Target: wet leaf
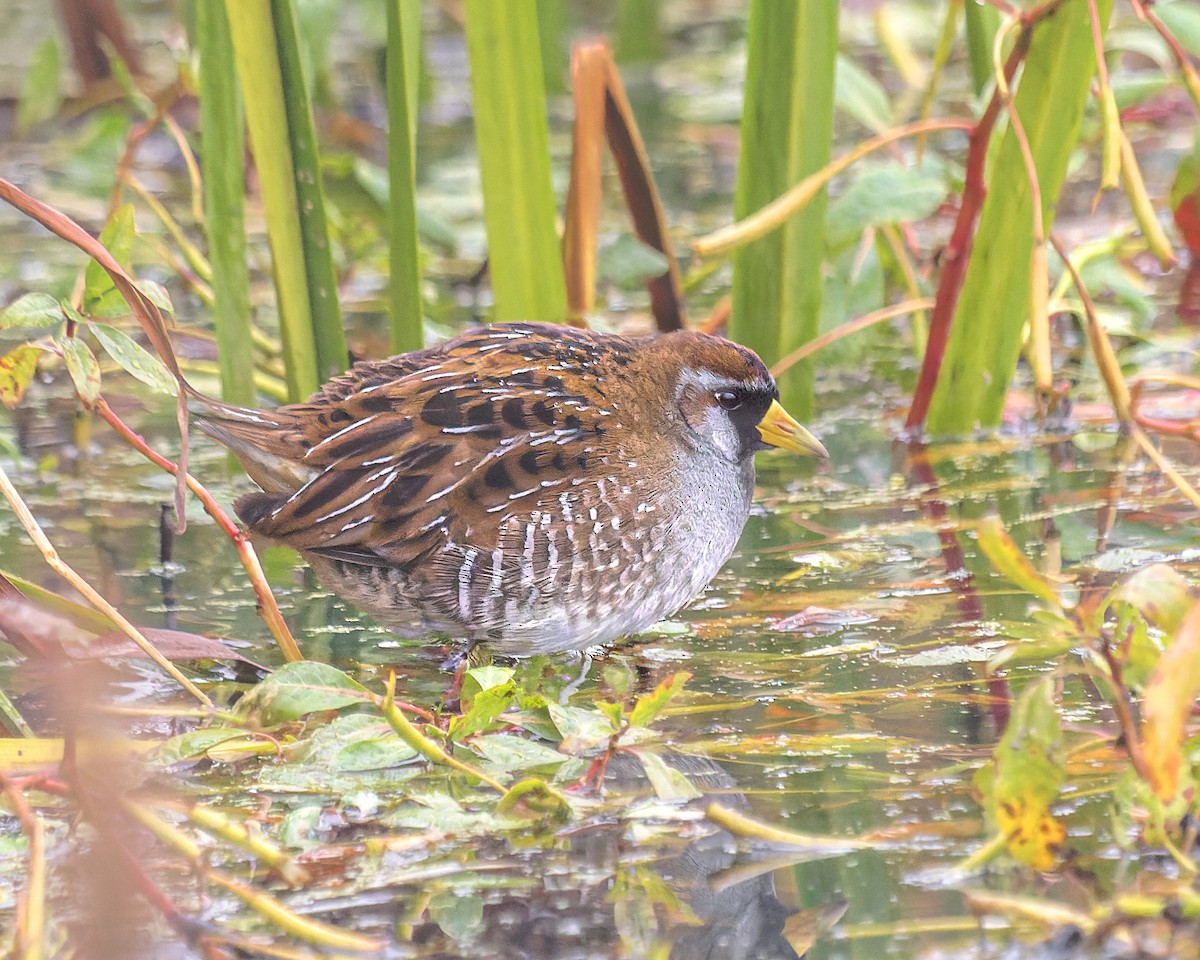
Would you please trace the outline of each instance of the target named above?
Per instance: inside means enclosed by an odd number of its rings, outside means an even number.
[[[801,850],[815,859],[836,856],[858,849],[870,848],[873,843],[856,838],[810,835],[766,824],[718,803],[710,803],[706,809],[706,816],[708,820],[738,837]]]
[[[810,605],[796,613],[770,624],[770,630],[782,632],[804,631],[814,627],[838,627],[876,622],[878,617],[858,609],[835,609],[814,605]]]
[[[55,337],[55,342],[61,350],[66,366],[76,390],[83,401],[90,405],[96,402],[100,395],[100,370],[94,354],[85,342],[77,337]]]
[[[638,758],[658,799],[665,802],[684,801],[696,799],[703,795],[680,770],[673,768],[659,755],[650,751],[635,750],[631,752]]]
[[[1159,798],[1168,803],[1177,796],[1184,781],[1182,748],[1185,736],[1185,727],[1200,693],[1200,603],[1196,603],[1179,626],[1144,691],[1141,735],[1152,787]]]
[[[570,803],[564,795],[539,778],[529,776],[519,781],[506,791],[496,806],[496,812],[501,815],[514,816],[526,819],[553,820],[561,823],[570,819],[572,812]]]
[[[177,391],[177,384],[163,363],[121,330],[105,324],[94,322],[88,325],[101,345],[117,364],[141,382],[162,393],[175,396]]]
[[[990,661],[995,649],[976,645],[951,644],[919,652],[911,655],[893,658],[892,662],[906,666],[947,666],[952,664]]]
[[[283,665],[251,690],[239,703],[239,714],[262,727],[298,719],[310,713],[338,709],[352,704],[370,701],[371,695],[363,686],[341,671],[327,664],[311,661],[300,661]]]
[[[54,328],[63,322],[64,318],[57,300],[47,294],[34,292],[22,296],[0,312],[0,330],[24,329],[33,330],[42,330]]]
[[[470,745],[478,754],[498,768],[515,771],[534,770],[543,770],[559,766],[571,758],[539,742],[511,734],[500,733],[475,738]]]
[[[989,890],[965,890],[962,894],[978,914],[994,914],[1014,919],[1032,920],[1050,927],[1076,927],[1089,935],[1096,927],[1096,920],[1087,914],[1062,904],[1056,904],[1043,897],[1030,897]]]
[[[0,358],[0,400],[9,410],[14,409],[21,401],[36,373],[39,349],[29,344],[22,344]]]
[[[562,739],[562,750],[569,754],[581,753],[606,744],[619,731],[615,723],[609,718],[595,711],[550,702],[547,706],[550,718]]]
[[[629,723],[631,727],[644,727],[649,725],[678,693],[693,675],[686,671],[679,671],[659,684],[654,691],[639,698],[629,714]]]
[[[1062,604],[1056,587],[1033,566],[1009,534],[998,516],[992,515],[982,519],[977,525],[977,535],[980,548],[994,568],[1017,586],[1053,606],[1061,608]]]
[[[334,768],[344,772],[354,772],[390,768],[413,760],[418,757],[418,752],[395,736],[389,736],[359,740],[351,743],[336,754],[333,760]]]

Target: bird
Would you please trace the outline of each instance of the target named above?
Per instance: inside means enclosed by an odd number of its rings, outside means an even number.
[[[639,632],[673,614],[700,594],[733,553],[750,512],[756,451],[777,448],[820,458],[829,456],[821,442],[784,410],[775,381],[756,353],[727,339],[688,330],[636,338],[532,321],[474,328],[437,346],[384,359],[358,362],[305,401],[269,411],[241,407],[202,397],[198,426],[234,454],[259,489],[237,498],[233,508],[252,536],[296,548],[330,590],[388,627],[431,630],[514,657],[587,650]]]

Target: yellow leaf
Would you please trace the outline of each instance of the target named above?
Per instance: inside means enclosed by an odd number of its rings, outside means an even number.
[[[1025,793],[997,803],[996,816],[1001,832],[1005,839],[1010,853],[1016,860],[1040,871],[1053,869],[1057,861],[1057,855],[1065,838],[1065,828],[1052,815],[1047,804],[1031,794]]]

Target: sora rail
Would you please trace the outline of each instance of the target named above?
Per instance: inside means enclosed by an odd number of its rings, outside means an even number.
[[[457,638],[486,642],[499,654],[520,655],[582,649],[635,633],[674,612],[700,593],[732,553],[749,514],[756,451],[775,447],[823,458],[825,447],[780,406],[776,384],[756,354],[727,340],[688,331],[635,339],[553,325],[515,322],[476,329],[430,349],[356,365],[306,402],[268,411],[239,408],[201,397],[201,428],[233,452],[260,488],[236,501],[235,510],[253,534],[298,549],[329,588],[388,625],[423,623]]]

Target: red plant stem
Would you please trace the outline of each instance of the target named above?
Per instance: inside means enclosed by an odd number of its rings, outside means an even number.
[[[984,176],[989,142],[1003,104],[1001,93],[996,89],[979,120],[969,135],[963,196],[953,233],[943,253],[943,267],[939,282],[935,305],[931,314],[927,345],[913,399],[905,425],[906,434],[917,433],[923,428],[948,342],[957,302],[969,262],[975,229],[987,191]],[[1005,78],[1010,84],[1029,47],[1031,29],[1027,24],[1021,30],[1005,64]]]
[[[141,145],[160,125],[170,102],[167,98],[159,98],[154,105],[154,113],[146,119],[133,125],[127,135],[125,145],[117,165],[113,188],[110,194],[108,217],[112,218],[121,203],[124,183],[131,170],[137,152]]]
[[[1101,90],[1107,89],[1111,85],[1106,61],[1104,57],[1103,36],[1102,27],[1100,23],[1097,4],[1097,0],[1088,0],[1091,19],[1093,38],[1097,62],[1097,76]]]
[[[1150,23],[1160,35],[1171,51],[1181,71],[1186,74],[1190,71],[1194,74],[1195,70],[1192,66],[1187,53],[1173,34],[1144,0],[1130,0],[1131,5],[1139,19]]]
[[[263,573],[260,563],[244,531],[230,518],[207,489],[189,473],[185,475],[186,484],[233,543],[248,575],[258,600],[258,611],[271,632],[285,658],[290,661],[302,660],[303,656],[282,615]],[[153,449],[115,413],[102,397],[94,407],[95,411],[127,442],[157,466],[173,475],[179,475],[179,466]]]
[[[1109,674],[1108,679],[1113,691],[1113,706],[1116,713],[1126,752],[1137,775],[1146,783],[1154,782],[1144,755],[1137,726],[1133,714],[1132,699],[1128,688],[1124,681],[1122,665],[1113,654],[1111,643],[1107,638],[1101,637],[1098,646],[1098,651],[1108,668]]]

